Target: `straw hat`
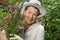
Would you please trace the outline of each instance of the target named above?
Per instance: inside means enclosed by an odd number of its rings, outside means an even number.
[[[41,2],[37,0],[30,0],[28,3],[27,1],[23,3],[23,6],[21,11],[21,15],[23,15],[23,13],[26,7],[31,5],[32,6],[37,7],[39,9],[40,15],[36,17],[39,18],[45,16],[47,12],[46,11],[41,5]]]

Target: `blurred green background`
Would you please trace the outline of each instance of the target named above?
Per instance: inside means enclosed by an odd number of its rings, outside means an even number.
[[[38,19],[39,23],[41,20],[44,24],[45,22],[45,40],[60,40],[60,0],[39,0],[42,4],[42,6],[46,9],[48,13],[45,17]],[[18,26],[23,23],[21,22],[24,21],[20,18],[19,14],[21,9],[22,4],[20,7],[21,8],[16,8],[16,4],[15,6],[16,2],[20,4],[21,4],[21,2],[27,1],[25,0],[9,0],[8,3],[10,3],[6,5],[12,5],[13,7],[12,8],[14,9],[13,12],[9,12],[9,10],[8,6],[2,7],[0,7],[0,30],[3,29],[5,29],[8,35],[12,33],[14,34],[18,34],[18,36],[21,32],[21,30],[18,30]]]

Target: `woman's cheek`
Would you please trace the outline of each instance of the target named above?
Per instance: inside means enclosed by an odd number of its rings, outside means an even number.
[[[34,15],[33,19],[33,23],[36,19],[36,18]]]
[[[36,16],[34,16],[33,18],[35,21],[36,17]]]
[[[25,11],[24,16],[25,19],[28,15]]]

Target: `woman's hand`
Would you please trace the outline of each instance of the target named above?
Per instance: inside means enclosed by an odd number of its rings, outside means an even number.
[[[0,40],[7,40],[7,37],[5,33],[0,32]]]
[[[10,40],[15,40],[15,39],[19,40],[23,40],[21,37],[15,34],[10,34],[11,38],[10,36]]]

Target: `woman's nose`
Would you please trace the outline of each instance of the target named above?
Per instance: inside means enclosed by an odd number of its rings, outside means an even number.
[[[33,18],[33,14],[31,14],[30,16],[31,20]]]

